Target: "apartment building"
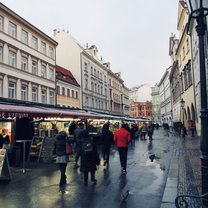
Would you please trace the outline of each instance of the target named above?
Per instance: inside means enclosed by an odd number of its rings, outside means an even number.
[[[124,85],[123,86],[122,100],[123,106],[123,114],[126,116],[130,116],[130,99],[129,97],[130,89],[128,88]]]
[[[187,34],[188,20],[188,11],[187,6],[184,0],[180,0],[179,2],[178,17],[178,23],[177,28],[179,32],[179,42],[178,47],[176,52],[178,61],[179,72],[180,76],[181,97],[185,102],[185,104],[182,117],[183,117],[183,121],[185,126],[188,127],[190,119],[191,120],[196,121],[195,106],[195,98],[193,84],[193,74],[191,62],[191,42],[190,35]]]
[[[151,95],[152,97],[152,121],[157,122],[155,123],[159,123],[161,121],[160,108],[160,91],[158,86],[157,84],[153,87],[151,87],[152,91]]]
[[[4,5],[0,3],[0,69],[0,97],[25,101],[55,105],[55,84],[55,57],[57,42],[51,38],[34,26]]]
[[[107,80],[107,76],[108,76],[106,67],[98,57],[97,53],[98,51],[97,47],[93,44],[91,47],[84,49],[82,53],[81,54],[81,62],[82,84],[82,98],[83,96],[82,102],[83,100],[82,105],[84,109],[97,111],[102,112],[107,112],[108,110],[108,98],[107,91],[108,87]]]
[[[57,105],[61,106],[70,107],[80,108],[80,104],[79,100],[80,96],[80,86],[69,70],[59,66],[56,66],[56,89],[57,101]]]
[[[143,118],[151,120],[152,118],[152,102],[148,101],[144,102],[132,102],[130,105],[130,116],[136,118]]]
[[[171,102],[170,85],[169,75],[170,73],[171,67],[170,67],[168,68],[167,68],[160,81],[158,85],[158,86],[160,90],[160,106],[161,122],[164,123],[168,123],[170,127],[171,126],[173,125],[172,118],[172,109]]]

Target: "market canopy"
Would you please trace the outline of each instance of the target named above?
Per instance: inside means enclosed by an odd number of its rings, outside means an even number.
[[[14,117],[23,118],[71,118],[86,119],[91,118],[95,118],[99,119],[100,118],[104,118],[100,115],[96,115],[91,113],[89,113],[83,110],[75,110],[60,108],[52,108],[40,106],[30,106],[14,104],[8,104],[0,103],[0,118],[16,118]]]

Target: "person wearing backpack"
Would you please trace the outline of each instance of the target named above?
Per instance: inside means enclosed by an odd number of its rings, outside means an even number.
[[[109,123],[105,123],[103,126],[102,131],[102,141],[103,147],[102,145],[103,154],[103,158],[104,162],[103,165],[105,166],[107,165],[108,167],[109,163],[109,160],[110,148],[113,142],[113,136],[114,136],[112,132],[109,129]]]
[[[120,129],[115,132],[114,137],[114,141],[116,146],[117,146],[119,154],[121,167],[123,175],[124,174],[126,174],[127,158],[128,149],[128,145],[131,140],[130,133],[128,130],[129,128],[128,124],[123,123]]]
[[[87,185],[88,183],[88,176],[90,171],[91,178],[91,182],[95,184],[97,181],[95,178],[95,172],[97,169],[97,165],[99,165],[100,161],[98,152],[97,151],[97,147],[95,142],[91,136],[90,138],[89,131],[86,129],[81,132],[80,133],[80,137],[82,142],[81,151],[81,157],[80,168],[80,172],[83,172],[84,176],[84,184]]]

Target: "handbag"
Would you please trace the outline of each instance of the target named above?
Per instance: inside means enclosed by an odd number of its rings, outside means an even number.
[[[66,143],[66,154],[69,155],[73,154],[72,148],[70,144],[68,143]]]

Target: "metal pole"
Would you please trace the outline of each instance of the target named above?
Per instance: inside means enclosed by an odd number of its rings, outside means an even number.
[[[208,192],[208,118],[207,101],[207,97],[206,78],[205,57],[204,42],[204,38],[206,26],[204,22],[203,11],[202,13],[197,19],[198,26],[197,24],[196,29],[196,30],[199,40],[199,55],[200,73],[201,103],[201,132],[201,139],[200,144],[201,154],[201,164],[202,184],[202,194],[204,194]],[[208,196],[203,197],[203,205],[208,206]]]

